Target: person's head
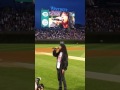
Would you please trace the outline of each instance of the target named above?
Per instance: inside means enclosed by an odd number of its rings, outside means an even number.
[[[65,45],[64,42],[61,42],[59,47],[59,51],[63,52],[63,53],[67,54],[67,50]]]
[[[61,16],[63,21],[61,22],[64,24],[68,23],[68,13],[66,12],[62,12],[60,16]]]

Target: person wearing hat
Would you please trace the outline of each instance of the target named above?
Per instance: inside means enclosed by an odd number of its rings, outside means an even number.
[[[56,65],[57,73],[59,84],[59,90],[62,90],[62,82],[64,86],[64,90],[67,90],[67,87],[65,77],[65,71],[67,70],[68,62],[68,55],[66,47],[64,43],[65,42],[60,42],[60,44],[59,48],[54,48],[53,52],[53,56],[56,57],[57,57],[57,61]]]

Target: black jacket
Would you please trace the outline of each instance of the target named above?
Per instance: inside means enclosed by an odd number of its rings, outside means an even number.
[[[60,68],[61,69],[67,70],[68,62],[68,56],[63,52],[61,53],[63,53],[61,61]],[[60,53],[60,51],[58,52],[55,51],[57,50],[53,50],[53,56],[56,57],[57,57],[57,60]]]

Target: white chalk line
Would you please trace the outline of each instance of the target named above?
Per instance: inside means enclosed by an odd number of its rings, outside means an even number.
[[[35,65],[34,67],[34,64],[27,63],[15,62],[0,62],[0,67],[17,67],[29,69],[34,69]]]
[[[77,60],[81,61],[85,61],[85,58],[73,56],[68,56],[69,59]],[[44,55],[53,56],[52,53],[42,52],[35,51],[35,54],[38,55]]]
[[[85,75],[86,73],[86,76],[84,77],[88,78],[101,80],[115,82],[120,83],[120,75],[116,75],[110,74],[100,73],[96,72],[86,71]]]

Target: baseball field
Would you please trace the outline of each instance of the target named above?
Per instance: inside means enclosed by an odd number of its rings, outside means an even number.
[[[57,46],[60,44],[36,44],[35,47],[35,77],[40,77],[42,78],[40,83],[43,83],[45,87],[45,90],[57,90],[58,88],[57,74],[56,69],[56,58],[52,56],[52,48]],[[67,49],[68,51],[69,59],[68,63],[69,62],[68,68],[66,72],[65,73],[66,80],[67,84],[68,90],[85,90],[85,45],[83,44],[66,44]]]
[[[45,90],[57,90],[58,86],[57,76],[56,69],[56,58],[52,56],[52,49],[50,48],[58,46],[57,44],[36,44],[34,49],[34,45],[26,44],[0,44],[0,89],[3,90],[34,90],[34,77],[42,77],[41,84],[42,82],[45,86]],[[92,44],[86,45],[86,53],[85,50],[85,45],[83,44],[66,44],[68,50],[69,58],[69,64],[68,69],[66,72],[66,79],[68,87],[68,90],[85,90],[86,87],[86,90],[119,90],[120,84],[120,44]],[[34,73],[34,53],[35,55],[35,76]],[[35,48],[35,53],[34,51]],[[86,74],[85,72],[86,69]],[[86,81],[85,79],[86,76]]]
[[[86,71],[86,90],[119,90],[120,88],[120,44],[87,44],[86,47],[86,61],[85,65]]]
[[[33,46],[35,45],[27,44],[0,44],[0,90],[34,90],[34,48]]]

